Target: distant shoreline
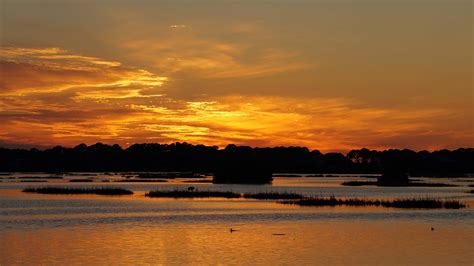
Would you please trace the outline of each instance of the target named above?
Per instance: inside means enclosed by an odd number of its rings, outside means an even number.
[[[276,176],[282,176],[284,172],[295,176],[305,174],[328,177],[340,174],[363,175],[368,178],[382,174],[408,175],[412,177],[472,177],[474,172],[474,148],[460,148],[455,150],[423,151],[402,150],[394,149],[379,151],[366,149],[352,150],[346,154],[338,153],[322,153],[318,150],[310,150],[305,147],[287,147],[255,148],[247,146],[238,146],[231,144],[223,149],[219,149],[215,146],[195,145],[184,143],[162,144],[153,143],[135,144],[125,149],[117,145],[110,145],[98,143],[90,146],[83,144],[70,148],[58,146],[47,150],[29,149],[12,149],[0,148],[0,172],[42,172],[53,173],[76,172],[136,172],[147,173],[168,172],[185,173],[189,176],[198,176],[202,173],[224,173],[233,174],[236,170],[240,173],[270,173]]]

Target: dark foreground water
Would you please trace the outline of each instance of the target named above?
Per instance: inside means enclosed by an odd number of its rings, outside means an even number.
[[[360,180],[364,179],[347,177],[276,178],[273,185],[220,185],[189,183],[173,180],[167,183],[126,184],[113,182],[103,183],[104,178],[112,181],[122,177],[98,175],[92,183],[69,183],[66,179],[91,177],[67,177],[63,180],[50,180],[46,183],[20,183],[17,174],[3,178],[0,187],[0,265],[22,264],[91,265],[116,264],[179,264],[206,265],[210,264],[253,265],[257,264],[274,265],[341,264],[376,265],[474,265],[474,194],[465,193],[473,180],[465,179],[435,179],[426,181],[455,183],[459,187],[419,188],[344,187],[339,185],[343,180]],[[152,199],[143,197],[146,191],[159,188],[187,188],[189,185],[202,190],[230,190],[236,192],[283,191],[314,195],[346,197],[383,198],[431,197],[457,199],[469,204],[469,208],[458,210],[413,210],[370,207],[303,207],[283,205],[272,201],[212,199]],[[122,187],[135,191],[133,196],[45,195],[22,193],[21,188],[46,185],[53,186],[101,186]],[[239,230],[231,233],[230,228]]]

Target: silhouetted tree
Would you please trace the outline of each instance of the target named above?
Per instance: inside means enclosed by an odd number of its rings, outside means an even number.
[[[365,149],[353,150],[345,155],[338,153],[328,153],[324,154],[317,150],[310,151],[305,147],[289,147],[255,148],[230,144],[223,149],[219,149],[215,146],[195,145],[184,143],[161,144],[153,143],[134,144],[124,150],[118,145],[110,145],[99,143],[92,145],[80,144],[71,148],[67,148],[59,146],[44,150],[32,149],[12,149],[0,148],[0,171],[40,171],[55,172],[78,171],[176,171],[210,173],[215,172],[226,167],[233,168],[262,169],[266,172],[281,173],[382,173],[384,177],[405,176],[462,176],[469,173],[474,173],[474,148],[461,148],[453,151],[445,150],[431,152],[425,151],[416,152],[409,150],[394,150],[378,151]]]

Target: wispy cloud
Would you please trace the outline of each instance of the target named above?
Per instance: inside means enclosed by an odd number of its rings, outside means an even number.
[[[119,62],[92,57],[79,55],[57,48],[35,48],[13,47],[0,47],[0,70],[2,74],[2,79],[0,82],[0,95],[21,95],[35,93],[55,93],[69,90],[79,91],[82,89],[93,88],[97,90],[101,88],[106,88],[109,90],[113,87],[117,88],[131,86],[160,87],[167,78],[155,75],[146,70],[123,66]]]
[[[257,48],[246,44],[226,42],[203,38],[193,35],[184,35],[180,36],[172,36],[166,39],[153,40],[149,38],[138,40],[132,40],[123,44],[131,57],[147,62],[153,61],[152,66],[163,71],[169,75],[180,73],[184,73],[188,75],[202,79],[225,78],[237,78],[271,76],[280,73],[289,72],[310,67],[307,63],[303,63],[297,59],[298,53],[294,51],[289,51],[273,48]],[[252,54],[251,59],[248,54]]]
[[[192,27],[188,25],[182,24],[173,24],[169,26],[169,28],[174,29],[192,29]]]
[[[190,100],[168,96],[160,90],[166,78],[143,69],[127,66],[119,62],[75,54],[58,48],[33,49],[9,47],[1,51],[0,120],[2,127],[0,142],[45,145],[72,145],[82,142],[92,143],[100,141],[125,145],[137,142],[166,142],[183,141],[223,146],[229,143],[264,146],[271,145],[301,145],[324,150],[340,149],[345,150],[365,146],[373,148],[400,147],[423,148],[435,147],[436,142],[454,146],[474,140],[473,133],[465,130],[453,131],[442,124],[456,118],[457,113],[441,108],[398,109],[387,107],[370,107],[355,99],[341,98],[306,98],[271,96],[246,96],[237,94],[228,96],[204,96]],[[223,71],[218,75],[225,76],[242,75],[245,71],[256,72],[263,71],[236,68],[238,73],[227,74]],[[273,58],[285,58],[275,51],[268,55]],[[231,47],[221,47],[229,53],[239,53]]]

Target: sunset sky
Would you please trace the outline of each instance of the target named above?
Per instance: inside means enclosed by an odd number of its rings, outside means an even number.
[[[429,149],[472,147],[474,143],[473,74],[473,5],[471,0],[298,0],[115,0],[0,0],[0,146],[30,145],[42,147],[57,145],[74,146],[80,143],[117,143],[125,147],[134,143],[154,142],[163,143],[179,142],[224,146],[230,143],[254,146],[303,146],[324,151],[343,151],[364,147],[376,149],[394,148]]]

